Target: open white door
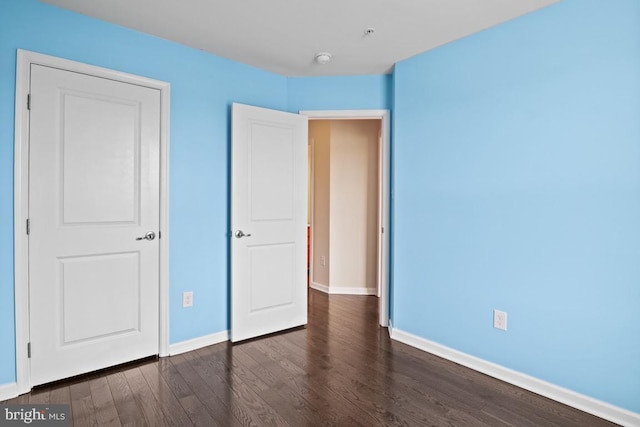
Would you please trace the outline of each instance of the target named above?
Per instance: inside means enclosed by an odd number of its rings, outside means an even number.
[[[235,342],[303,325],[307,322],[306,234],[307,218],[307,120],[305,116],[233,103],[232,116],[231,240],[231,341]]]

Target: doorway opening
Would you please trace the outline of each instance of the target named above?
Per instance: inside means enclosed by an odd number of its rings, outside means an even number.
[[[342,111],[302,111],[309,119],[309,253],[308,257],[309,287],[331,294],[376,295],[379,299],[379,324],[384,327],[388,326],[388,241],[389,185],[389,112],[385,110],[346,110]]]

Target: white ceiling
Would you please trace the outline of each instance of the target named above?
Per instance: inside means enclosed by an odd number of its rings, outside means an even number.
[[[484,29],[552,4],[560,0],[265,0],[41,0],[47,3],[150,34],[286,76],[383,74],[391,72],[394,63]],[[331,52],[333,56],[331,63],[322,66],[314,63],[314,54],[323,51]],[[363,35],[366,28],[374,28],[375,32],[369,36]]]

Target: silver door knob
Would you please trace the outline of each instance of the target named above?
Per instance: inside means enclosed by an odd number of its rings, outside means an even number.
[[[154,240],[156,236],[155,232],[151,231],[148,231],[144,236],[136,238],[136,240],[146,240],[150,241]]]
[[[250,234],[245,234],[242,230],[238,230],[235,232],[235,236],[236,238],[249,237],[252,235]]]

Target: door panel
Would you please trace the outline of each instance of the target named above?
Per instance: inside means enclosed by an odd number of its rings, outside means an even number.
[[[140,326],[139,317],[140,272],[139,265],[139,253],[109,254],[93,256],[70,257],[59,259],[60,283],[60,295],[62,302],[61,318],[62,346],[106,338],[138,331]]]
[[[295,279],[294,275],[295,269],[295,254],[296,246],[292,244],[283,244],[279,245],[248,247],[250,278],[250,288],[252,295],[249,314],[252,315],[262,310],[286,307],[294,303]],[[277,286],[273,286],[274,282]]]
[[[139,121],[138,106],[136,102],[128,102],[115,98],[98,97],[89,93],[71,93],[65,91],[61,93],[63,126],[61,179],[63,180],[63,224],[112,223],[133,223],[138,221],[139,187],[137,180],[140,172],[138,163],[140,144],[138,125]]]
[[[30,88],[32,103],[30,115],[29,208],[31,231],[29,238],[29,283],[31,359],[31,384],[37,385],[156,354],[159,348],[159,240],[135,240],[149,231],[159,232],[159,170],[160,94],[158,90],[38,65],[32,65]]]
[[[234,342],[306,324],[307,316],[306,260],[307,192],[307,118],[298,115],[238,104],[234,104],[232,114],[232,234],[231,238],[232,288],[231,338]],[[245,233],[243,237],[235,237],[238,231]]]
[[[276,127],[254,122],[249,124],[249,154],[248,159],[250,170],[250,208],[252,221],[284,221],[293,219],[294,184],[291,178],[294,172],[293,145],[293,129]]]

